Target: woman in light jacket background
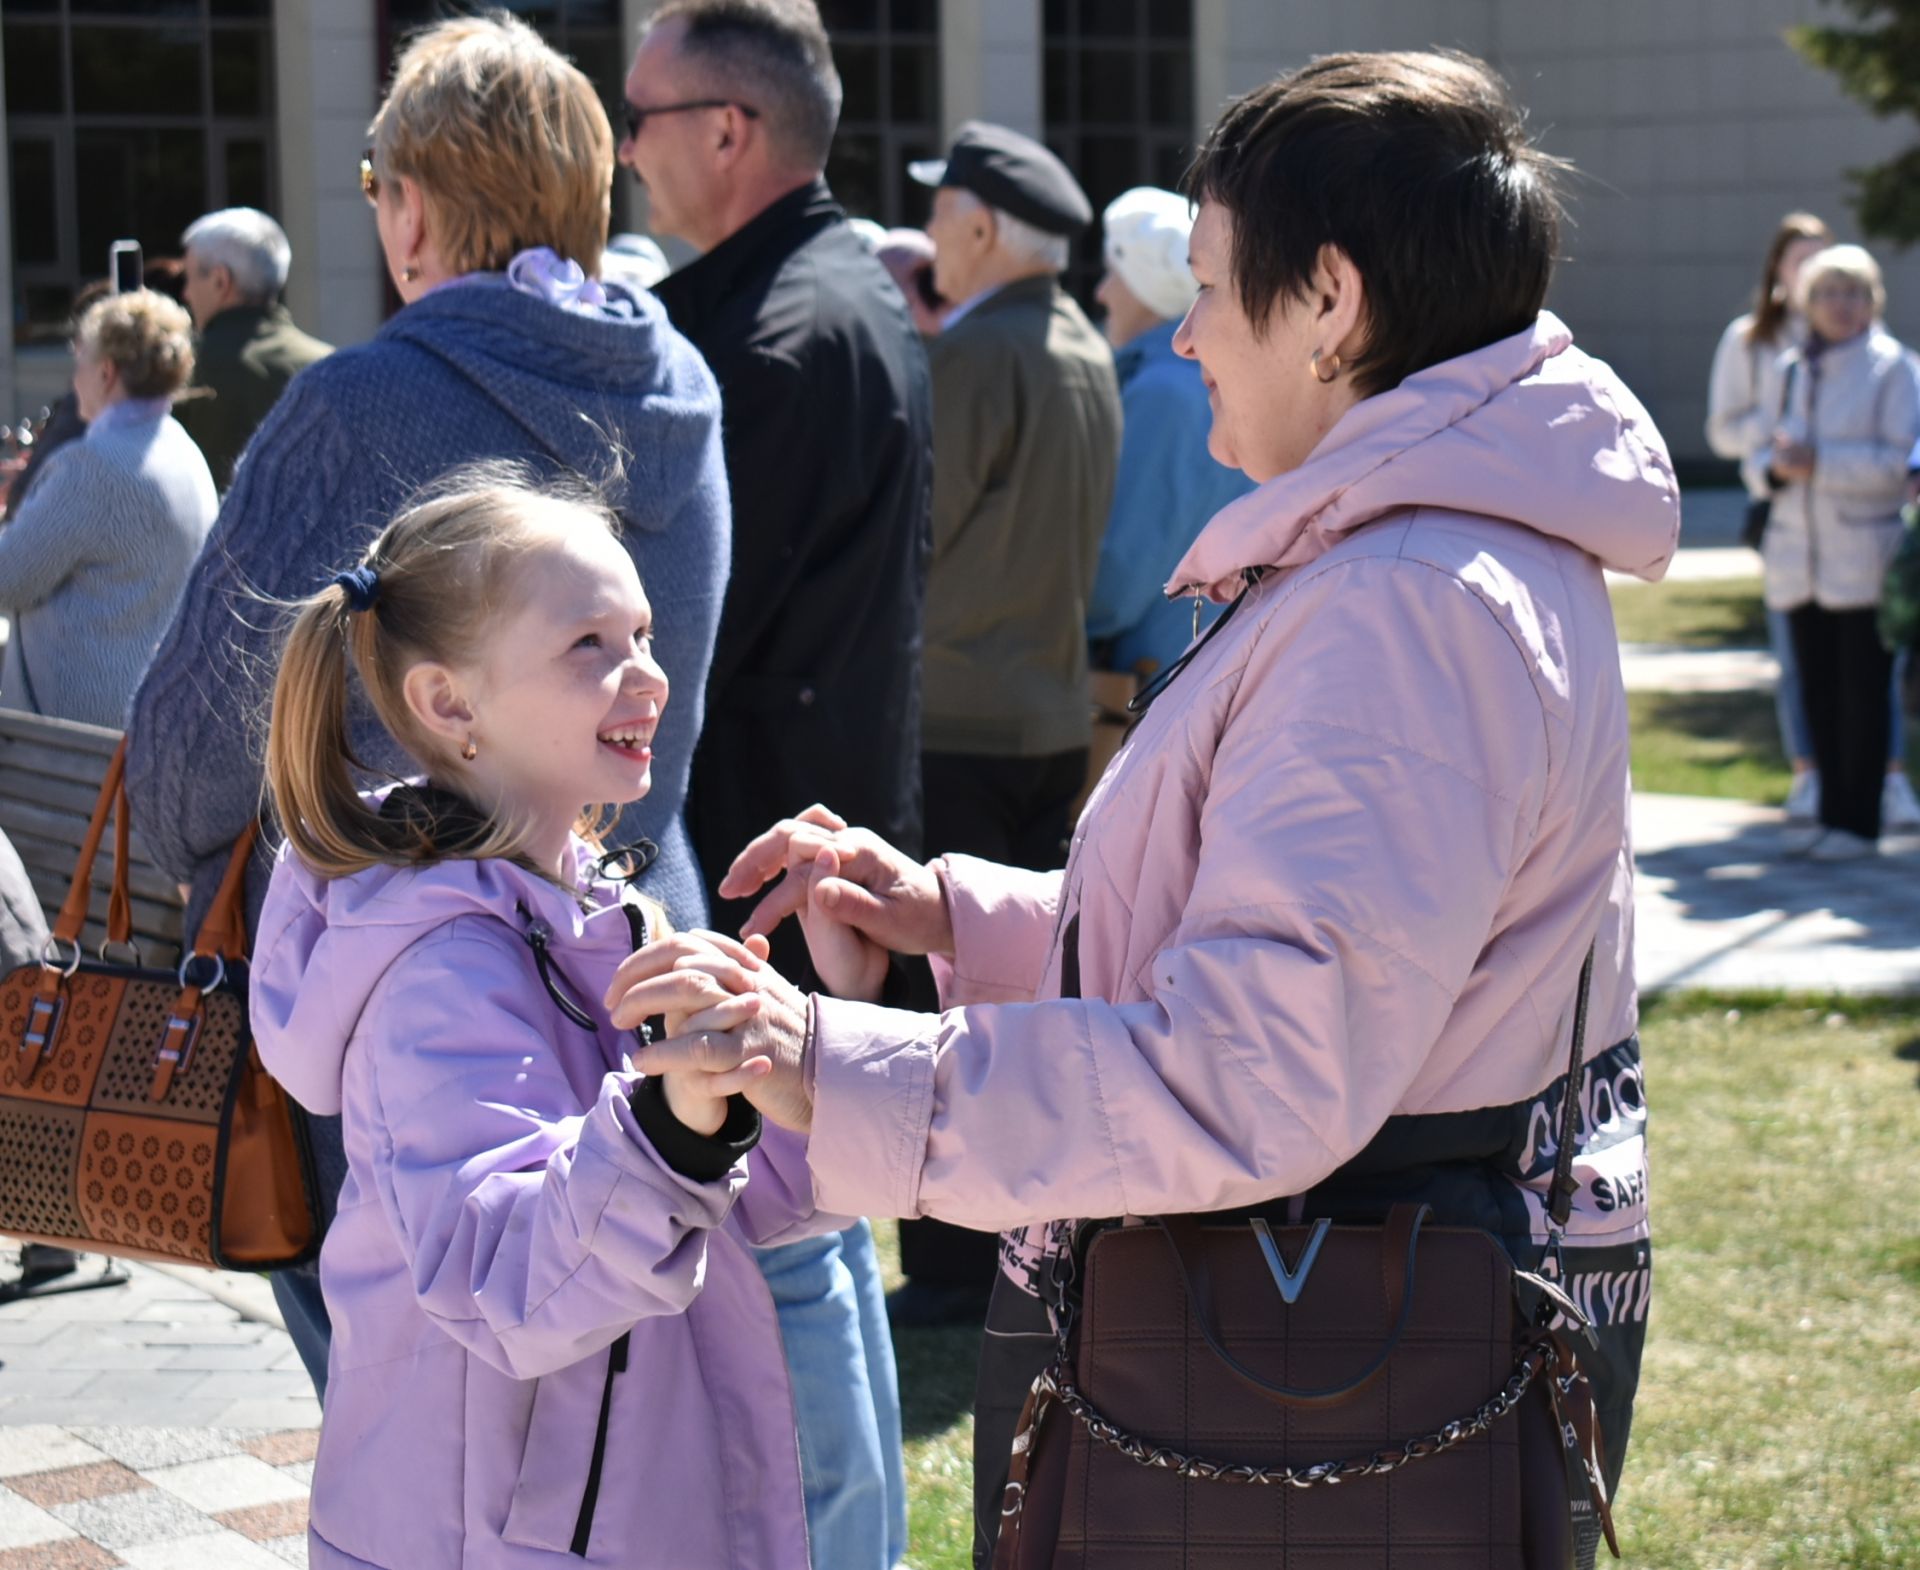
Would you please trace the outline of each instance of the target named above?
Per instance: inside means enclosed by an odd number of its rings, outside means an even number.
[[[1920,433],[1920,398],[1904,347],[1880,326],[1885,300],[1880,269],[1868,251],[1840,244],[1818,252],[1801,267],[1796,296],[1808,328],[1805,343],[1765,366],[1759,393],[1760,408],[1783,410],[1752,443],[1742,470],[1750,489],[1772,494],[1772,511],[1763,545],[1766,604],[1788,616],[1820,784],[1818,830],[1803,848],[1813,860],[1845,860],[1873,854],[1882,828],[1893,658],[1879,642],[1874,615],[1887,567],[1902,535],[1900,516],[1910,454]]]
[[[0,704],[116,729],[123,726],[128,703],[166,629],[195,559],[216,515],[217,499],[208,465],[193,440],[171,416],[171,400],[190,380],[194,362],[190,320],[184,308],[156,292],[142,290],[100,299],[80,316],[74,335],[74,393],[86,434],[53,454],[13,521],[0,530],[0,606],[13,620],[0,679]]]
[[[1795,291],[1801,267],[1810,256],[1834,243],[1826,223],[1812,213],[1794,212],[1782,219],[1768,248],[1754,309],[1734,319],[1722,334],[1712,365],[1706,435],[1715,455],[1742,463],[1768,439],[1783,410],[1762,405],[1761,384],[1772,361],[1802,344],[1806,330]],[[1786,613],[1769,609],[1767,615],[1770,647],[1779,669],[1775,692],[1780,739],[1792,769],[1792,783],[1785,806],[1790,819],[1809,822],[1818,818],[1819,780]],[[1895,694],[1889,694],[1889,754],[1882,794],[1882,826],[1898,828],[1920,826],[1920,806],[1904,769],[1904,718]],[[1772,495],[1761,476],[1749,480],[1749,502],[1762,502]]]
[[[1762,410],[1759,387],[1769,361],[1799,344],[1805,330],[1795,303],[1794,285],[1805,259],[1833,242],[1826,222],[1809,212],[1793,212],[1783,217],[1768,247],[1754,306],[1728,324],[1719,341],[1712,363],[1706,433],[1711,450],[1719,457],[1741,463],[1767,439],[1779,410]],[[1786,806],[1790,819],[1810,820],[1817,815],[1818,779],[1785,613],[1767,612],[1770,647],[1779,668],[1775,692],[1780,739],[1794,775]],[[1765,501],[1771,494],[1761,481],[1758,492],[1749,487],[1750,505]]]

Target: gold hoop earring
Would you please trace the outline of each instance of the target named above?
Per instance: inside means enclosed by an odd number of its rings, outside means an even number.
[[[476,742],[470,735],[460,754],[464,761],[471,762],[477,757],[478,750]]]
[[[1320,364],[1323,352],[1316,347],[1310,358],[1310,372],[1316,381],[1324,385],[1329,384],[1336,380],[1342,368],[1343,362],[1337,351],[1331,354],[1330,374],[1321,374]]]
[[[402,282],[410,283],[417,280],[419,276],[419,268],[411,266],[404,266],[401,271]]]

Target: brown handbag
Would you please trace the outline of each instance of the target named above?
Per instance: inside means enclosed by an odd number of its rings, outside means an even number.
[[[1593,1536],[1576,1531],[1574,1516],[1590,1510],[1618,1558],[1602,1477],[1599,1423],[1572,1336],[1591,1330],[1553,1279],[1517,1270],[1499,1240],[1479,1229],[1427,1225],[1427,1206],[1401,1204],[1379,1225],[1274,1225],[1262,1217],[1167,1216],[1143,1224],[1088,1223],[1056,1265],[1056,1356],[1035,1381],[1017,1428],[994,1565],[997,1570],[1244,1570],[1255,1564],[1322,1570],[1402,1563],[1438,1570],[1590,1566]],[[1570,1212],[1576,1095],[1567,1095],[1549,1209],[1551,1261]],[[1578,1083],[1592,955],[1588,955],[1576,1008],[1572,1059]]]
[[[0,1234],[109,1255],[259,1271],[295,1266],[314,1257],[321,1232],[304,1113],[265,1070],[253,1045],[246,998],[244,880],[258,825],[250,825],[236,842],[215,900],[178,971],[142,967],[132,939],[124,741],[106,774],[70,887],[41,960],[0,977]],[[110,815],[115,825],[114,868],[105,942],[93,958],[80,947],[93,866]]]

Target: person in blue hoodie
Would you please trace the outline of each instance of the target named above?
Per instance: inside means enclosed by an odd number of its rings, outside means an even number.
[[[683,817],[687,785],[732,550],[717,383],[651,295],[596,282],[607,234],[615,139],[589,80],[522,23],[502,17],[450,19],[419,34],[399,59],[360,171],[390,275],[404,305],[369,342],[342,350],[298,373],[247,446],[178,611],[134,699],[129,726],[128,793],[134,819],[155,863],[193,887],[187,929],[195,930],[235,838],[261,808],[265,719],[284,604],[308,597],[354,560],[408,497],[459,464],[510,459],[536,475],[581,475],[605,490],[659,617],[655,652],[676,693],[675,710],[656,736],[653,792],[625,812],[611,843],[652,840],[659,851],[642,885],[682,929],[705,925],[707,901]],[[323,1394],[330,1325],[312,1270],[274,1275],[275,1293],[309,1371]],[[353,718],[355,754],[371,771],[406,768],[364,704]],[[315,1119],[316,1162],[329,1208],[345,1171],[337,1119]],[[255,925],[270,869],[263,856],[249,877],[249,925]]]
[[[1174,333],[1198,292],[1186,255],[1194,215],[1187,199],[1169,191],[1139,186],[1117,197],[1103,212],[1105,271],[1095,294],[1106,313],[1103,328],[1114,351],[1124,417],[1117,481],[1088,607],[1087,630],[1094,669],[1137,674],[1145,661],[1156,669],[1170,664],[1220,609],[1209,604],[1197,623],[1192,601],[1167,602],[1163,590],[1174,567],[1212,514],[1251,488],[1251,481],[1209,456],[1210,393],[1198,363],[1179,357],[1173,346]]]

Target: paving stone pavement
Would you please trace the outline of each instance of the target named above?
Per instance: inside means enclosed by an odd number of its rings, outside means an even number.
[[[306,1509],[320,1412],[310,1382],[260,1278],[134,1264],[124,1285],[0,1304],[0,1570],[277,1570],[306,1563]],[[15,1273],[11,1254],[0,1250],[0,1278]],[[88,1257],[81,1272],[96,1273],[101,1261]]]

